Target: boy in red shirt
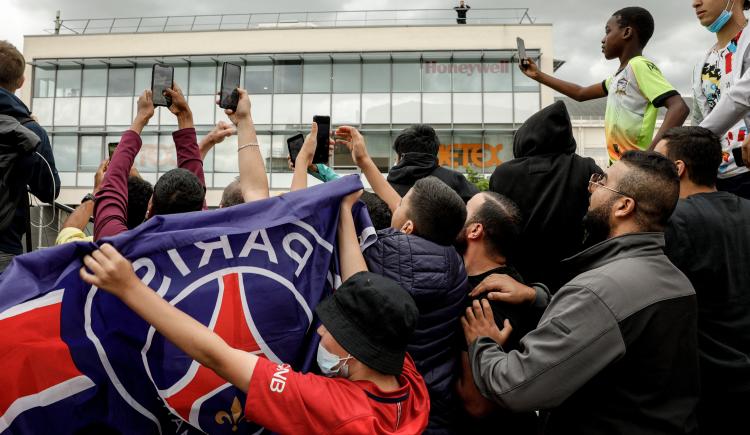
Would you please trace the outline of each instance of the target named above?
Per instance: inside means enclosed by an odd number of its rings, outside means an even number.
[[[79,272],[83,280],[115,295],[169,340],[193,358],[247,394],[245,415],[250,420],[276,433],[321,433],[420,434],[428,424],[429,399],[425,384],[405,349],[417,322],[418,310],[411,296],[393,280],[368,272],[355,235],[351,208],[362,192],[358,192],[343,199],[338,233],[343,284],[329,297],[318,305],[316,311],[322,323],[317,332],[321,335],[317,358],[323,376],[293,372],[288,364],[277,365],[266,359],[231,347],[208,328],[168,303],[138,279],[129,261],[108,244],[84,258],[85,267]]]

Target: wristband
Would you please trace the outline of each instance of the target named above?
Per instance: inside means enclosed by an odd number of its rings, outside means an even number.
[[[248,147],[259,147],[260,145],[256,142],[254,143],[249,143],[239,146],[238,147],[238,152]]]

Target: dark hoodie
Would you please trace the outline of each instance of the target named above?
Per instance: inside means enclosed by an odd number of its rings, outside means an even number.
[[[431,176],[436,177],[445,183],[455,191],[466,202],[479,192],[476,186],[467,180],[464,175],[456,171],[439,166],[437,157],[430,154],[413,152],[415,153],[405,153],[401,158],[398,164],[393,167],[389,172],[387,179],[393,188],[403,197],[417,181],[426,177]]]
[[[592,159],[575,155],[576,143],[572,133],[572,126],[565,104],[557,102],[529,118],[515,134],[513,147],[515,159],[497,167],[490,180],[490,190],[506,196],[518,205],[524,218],[524,224],[518,256],[514,263],[519,272],[529,282],[540,282],[545,284],[554,292],[562,286],[565,278],[560,265],[560,261],[579,252],[582,245],[583,233],[582,221],[589,206],[588,183],[592,174],[603,172]]]
[[[16,180],[12,188],[22,191],[28,186],[32,194],[45,203],[52,203],[59,194],[60,186],[60,179],[57,172],[50,142],[45,130],[36,122],[30,122],[23,125],[42,139],[36,151],[46,159],[50,167],[36,153],[24,158],[12,169],[17,176],[11,177]],[[9,227],[0,230],[0,252],[15,255],[19,255],[23,253],[21,237],[25,233],[28,209],[22,201],[17,209],[14,217]],[[0,87],[0,114],[11,116],[20,119],[28,118],[31,113],[25,104],[14,94]]]

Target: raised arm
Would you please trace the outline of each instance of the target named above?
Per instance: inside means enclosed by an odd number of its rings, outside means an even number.
[[[524,74],[530,78],[563,94],[577,101],[585,101],[604,97],[608,94],[602,83],[598,83],[587,87],[582,86],[556,78],[541,71],[536,64],[531,58],[527,58],[524,63],[526,68],[521,65],[518,66]]]
[[[232,125],[223,121],[219,121],[211,132],[204,137],[198,144],[201,157],[204,161],[207,155],[214,146],[224,141],[228,137],[236,133],[236,128]]]
[[[209,368],[241,390],[246,393],[258,359],[255,355],[231,347],[220,337],[198,321],[171,305],[140,281],[134,272],[131,263],[109,244],[104,244],[101,249],[84,258],[85,267],[80,268],[80,276],[84,281],[116,296],[160,333],[184,352],[202,365]]]
[[[203,167],[203,160],[197,142],[197,138],[191,110],[179,86],[175,83],[172,89],[165,90],[173,102],[169,107],[170,112],[176,116],[179,130],[173,133],[173,137],[176,150],[178,167],[189,171],[196,175],[205,188],[205,177]]]
[[[335,134],[337,143],[344,144],[352,154],[353,159],[355,163],[359,167],[376,194],[387,204],[392,213],[400,205],[401,197],[393,188],[383,176],[367,152],[366,146],[364,138],[356,128],[348,126],[342,126],[337,129]]]
[[[68,217],[63,223],[62,228],[76,228],[83,231],[89,223],[94,211],[94,200],[89,200],[81,203]],[[108,159],[101,162],[101,163],[94,177],[94,188],[92,194],[96,195],[98,191],[109,163]]]
[[[367,271],[368,269],[357,238],[356,230],[352,213],[352,207],[362,195],[362,189],[345,197],[342,201],[340,208],[340,215],[337,235],[338,241],[341,272],[341,278],[343,282],[358,272]]]
[[[317,123],[313,122],[311,128],[310,134],[307,135],[302,147],[293,163],[293,167],[294,173],[291,185],[290,191],[295,191],[304,189],[308,187],[307,178],[308,172],[308,168],[312,163],[317,145],[317,136],[318,128]]]
[[[235,112],[230,109],[224,110],[228,117],[237,128],[238,140],[238,157],[240,177],[240,184],[244,201],[249,202],[270,197],[268,181],[262,155],[251,113],[251,104],[249,96],[246,90],[238,87],[239,101]]]

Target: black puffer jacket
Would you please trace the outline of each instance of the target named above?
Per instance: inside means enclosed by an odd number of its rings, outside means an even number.
[[[378,240],[363,253],[370,271],[395,280],[413,296],[419,310],[418,324],[407,349],[424,379],[430,394],[431,404],[430,421],[426,433],[448,433],[453,421],[455,408],[453,386],[456,370],[460,329],[460,316],[465,306],[468,290],[468,282],[462,259],[453,247],[437,245],[418,236],[410,235],[388,228],[378,232]]]

